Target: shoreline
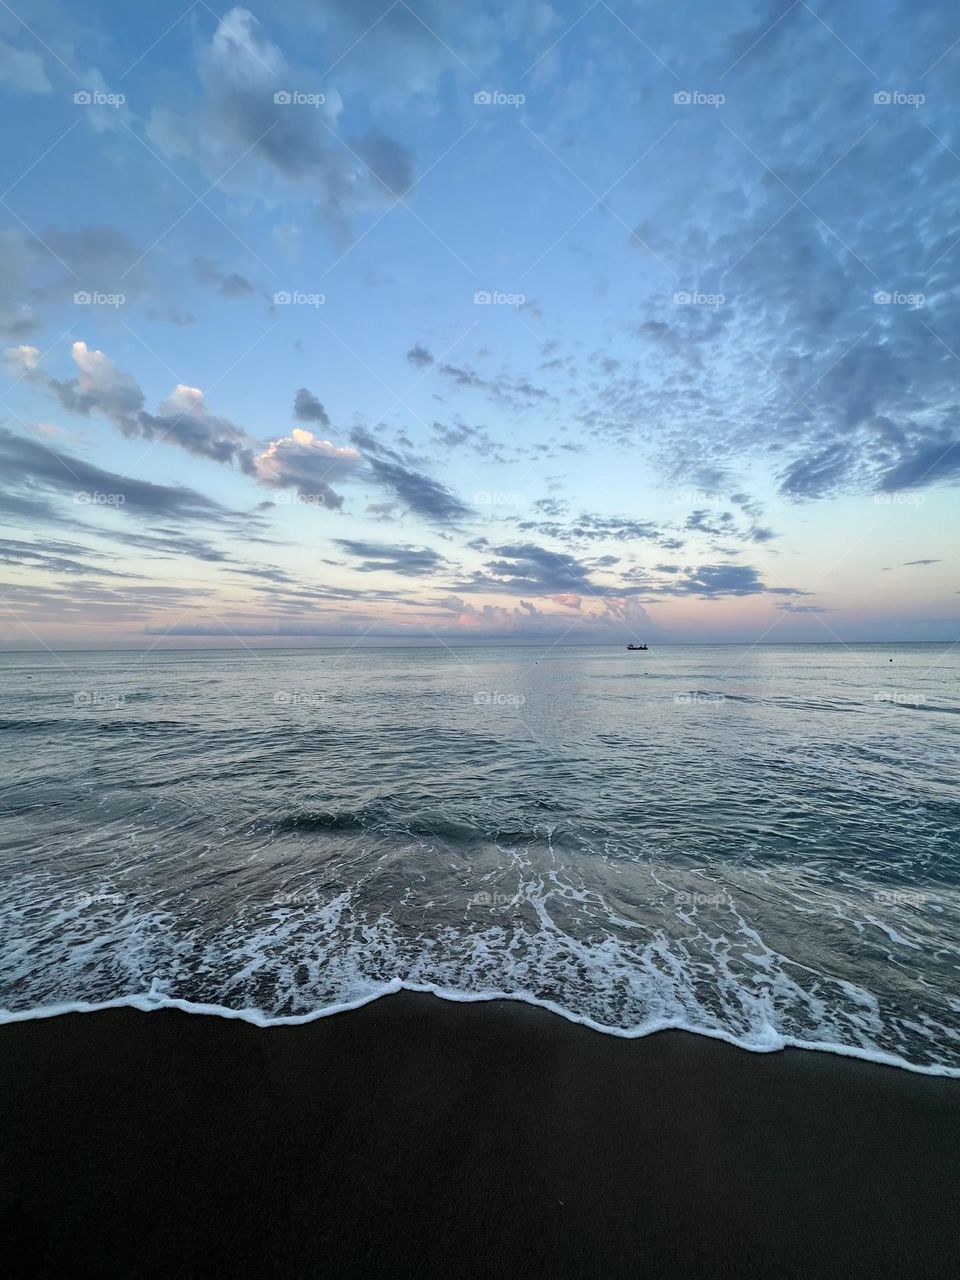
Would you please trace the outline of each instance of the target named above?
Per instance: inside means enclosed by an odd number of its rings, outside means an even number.
[[[430,996],[454,1004],[519,1004],[544,1011],[574,1025],[613,1038],[634,1041],[670,1032],[703,1037],[751,1054],[765,1054],[792,1051],[822,1053],[935,1078],[960,1079],[960,1066],[918,1063],[877,1049],[868,1049],[831,1042],[804,1041],[780,1036],[778,1043],[746,1044],[724,1030],[665,1022],[640,1028],[624,1028],[599,1023],[555,1003],[520,992],[471,993],[429,985],[407,984],[396,978],[378,991],[349,1002],[327,1006],[304,1014],[268,1015],[257,1009],[234,1009],[227,1006],[191,1002],[178,997],[155,996],[151,993],[99,1002],[74,1001],[22,1010],[0,1010],[0,1026],[79,1014],[87,1014],[129,1009],[144,1013],[172,1010],[191,1015],[239,1021],[266,1031],[275,1027],[296,1027],[355,1011],[402,992]]]
[[[240,1019],[163,1009],[120,1008],[9,1021],[0,1026],[0,1071],[7,1110],[0,1169],[0,1217],[10,1253],[28,1274],[349,1276],[778,1277],[917,1277],[960,1272],[960,1086],[955,1080],[808,1049],[751,1052],[705,1035],[669,1030],[633,1038],[603,1034],[521,1001],[455,1001],[404,991],[334,1015],[265,1029]]]

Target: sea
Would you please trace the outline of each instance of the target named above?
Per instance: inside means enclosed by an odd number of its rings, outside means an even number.
[[[0,1021],[106,1006],[179,1007],[273,1024],[318,1018],[407,987],[462,1001],[506,998],[534,1003],[607,1034],[635,1037],[677,1027],[763,1052],[798,1045],[937,1074],[960,1076],[960,646],[944,644],[818,645],[600,647],[438,647],[0,654]]]

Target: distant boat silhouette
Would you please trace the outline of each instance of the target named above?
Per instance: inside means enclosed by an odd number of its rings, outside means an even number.
[[[627,651],[647,651],[648,647],[646,644],[638,645],[632,643],[627,645]]]

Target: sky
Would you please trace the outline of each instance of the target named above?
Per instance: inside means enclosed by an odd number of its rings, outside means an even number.
[[[960,12],[939,0],[733,0],[723,5],[607,0],[276,0],[230,5],[17,0],[0,8],[0,106],[6,123],[0,195],[0,648],[37,649],[407,643],[833,642],[960,639],[960,292]]]

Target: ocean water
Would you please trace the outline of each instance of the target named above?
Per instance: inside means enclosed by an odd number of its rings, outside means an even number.
[[[0,774],[0,1006],[6,1019],[119,1001],[149,1007],[179,1001],[263,1021],[316,1016],[404,986],[464,999],[504,995],[534,1001],[614,1034],[640,1035],[671,1025],[762,1050],[800,1044],[960,1075],[960,648],[921,645],[671,646],[633,654],[620,647],[352,649],[0,655],[2,770]]]

